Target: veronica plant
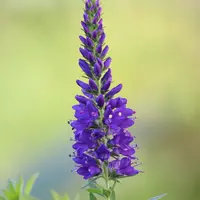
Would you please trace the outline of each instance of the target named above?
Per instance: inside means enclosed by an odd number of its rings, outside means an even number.
[[[111,59],[108,55],[109,48],[105,43],[106,33],[105,35],[102,18],[102,9],[99,0],[85,0],[85,8],[81,24],[83,29],[84,35],[79,37],[82,43],[80,50],[83,58],[79,59],[79,66],[83,71],[86,82],[79,80],[76,81],[82,90],[82,95],[76,95],[76,99],[79,103],[73,106],[76,119],[69,122],[74,132],[74,139],[72,159],[76,164],[75,171],[89,182],[84,186],[89,193],[90,200],[97,200],[97,194],[108,200],[116,200],[115,189],[116,183],[120,182],[120,179],[134,176],[142,172],[135,168],[138,164],[138,160],[135,156],[135,151],[138,145],[133,145],[134,137],[127,129],[134,125],[135,117],[134,118],[135,111],[127,107],[127,99],[120,97],[113,97],[120,92],[122,88],[122,83],[110,89],[112,81],[111,64]],[[0,200],[38,200],[30,194],[34,183],[39,174],[34,174],[23,188],[24,182],[21,177],[18,182],[9,181],[7,188],[3,190],[3,196],[0,196]],[[68,194],[60,195],[54,191],[50,191],[54,200],[69,200]],[[150,200],[157,200],[167,195],[165,194],[149,199]],[[103,180],[104,184],[99,184],[99,179]],[[76,196],[76,200],[80,197]]]
[[[75,97],[79,104],[73,106],[75,113],[75,120],[69,121],[74,131],[74,138],[75,142],[73,146],[74,151],[72,156],[76,165],[75,169],[77,173],[93,184],[88,184],[90,195],[90,199],[96,199],[94,193],[104,196],[107,199],[115,200],[115,195],[114,191],[116,183],[122,178],[133,176],[141,172],[135,168],[137,165],[137,159],[135,156],[135,150],[138,146],[132,144],[134,138],[128,130],[129,127],[133,126],[135,118],[133,116],[136,112],[127,107],[127,99],[120,97],[113,97],[120,92],[122,88],[122,83],[111,89],[112,75],[110,66],[111,62],[111,58],[107,55],[110,48],[105,44],[106,35],[104,31],[102,16],[102,9],[99,0],[85,0],[85,8],[81,24],[83,29],[84,35],[79,37],[82,44],[80,52],[83,58],[79,59],[79,67],[83,70],[86,81],[77,80],[76,82],[81,89],[83,94]],[[100,186],[96,181],[101,178],[105,181],[105,186]]]

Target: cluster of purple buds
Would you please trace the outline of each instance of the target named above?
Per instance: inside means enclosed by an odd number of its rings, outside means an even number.
[[[69,121],[74,133],[75,142],[73,145],[74,152],[72,156],[74,161],[76,164],[76,171],[86,179],[103,176],[104,171],[103,166],[107,168],[108,177],[112,180],[122,177],[135,175],[140,172],[134,167],[137,163],[137,159],[134,155],[136,146],[131,144],[134,138],[127,129],[134,124],[134,117],[135,111],[126,107],[127,103],[127,99],[119,97],[114,98],[115,95],[120,92],[122,88],[122,83],[111,89],[112,78],[110,66],[111,62],[111,58],[107,56],[109,48],[104,42],[106,37],[101,17],[102,9],[100,6],[99,0],[86,0],[85,3],[84,19],[81,23],[85,36],[79,36],[83,46],[79,49],[84,59],[79,59],[79,65],[85,74],[84,77],[87,77],[87,83],[77,79],[77,84],[81,87],[83,95],[78,95],[74,98],[78,101],[78,105],[74,105],[75,115],[76,120]]]

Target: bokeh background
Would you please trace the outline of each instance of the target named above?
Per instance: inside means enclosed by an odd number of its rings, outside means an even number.
[[[122,0],[102,0],[104,22],[107,35],[107,42],[110,46],[110,55],[113,59],[112,65],[114,84],[123,83],[124,88],[120,95],[129,98],[129,106],[137,111],[137,120],[132,132],[137,138],[137,142],[140,146],[137,155],[143,163],[142,168],[145,173],[123,181],[123,184],[117,186],[118,200],[128,200],[132,199],[143,200],[164,193],[169,193],[165,199],[172,200],[200,200],[200,50],[200,1],[196,0]],[[0,188],[5,187],[8,178],[16,179],[20,174],[26,178],[37,171],[41,174],[34,188],[33,194],[44,200],[50,199],[49,189],[54,189],[62,194],[67,191],[72,199],[79,191],[83,200],[87,199],[86,192],[79,190],[84,182],[80,177],[70,171],[73,167],[73,163],[68,155],[72,152],[69,139],[72,135],[71,129],[65,122],[73,117],[71,106],[75,104],[74,95],[81,92],[74,81],[82,75],[77,63],[80,56],[78,49],[80,45],[78,37],[81,33],[80,26],[83,4],[82,0],[0,0]]]

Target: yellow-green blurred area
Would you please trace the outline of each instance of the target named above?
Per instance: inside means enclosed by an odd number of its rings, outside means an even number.
[[[200,67],[200,1],[193,0],[102,0],[104,24],[107,37],[106,41],[110,48],[109,54],[112,58],[113,86],[122,82],[124,86],[121,96],[128,98],[130,107],[136,110],[137,114],[136,126],[131,131],[137,137],[136,141],[140,146],[137,155],[144,164],[139,168],[146,172],[137,176],[123,180],[123,184],[117,185],[117,196],[119,200],[144,200],[163,193],[169,193],[165,200],[200,200],[200,194]],[[68,155],[72,152],[70,139],[73,135],[69,126],[64,122],[73,118],[72,105],[76,103],[74,96],[81,92],[74,81],[82,75],[77,63],[80,56],[78,49],[80,45],[78,37],[81,33],[80,22],[82,18],[83,4],[82,0],[0,0],[0,188],[4,187],[8,178],[16,179],[19,174],[27,177],[36,172],[40,172],[40,177],[34,188],[35,195],[45,200],[50,199],[49,190],[54,189],[63,194],[66,190],[73,198],[85,182],[74,172],[70,172],[74,165]],[[81,191],[82,199],[87,199],[85,193]]]

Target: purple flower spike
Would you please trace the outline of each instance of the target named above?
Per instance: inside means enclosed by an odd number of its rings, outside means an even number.
[[[83,47],[79,49],[84,59],[79,59],[79,65],[84,73],[84,77],[87,78],[87,83],[77,79],[76,83],[81,87],[82,95],[76,95],[75,98],[79,104],[72,106],[74,113],[74,120],[70,120],[69,124],[70,124],[74,133],[74,144],[72,145],[73,151],[72,158],[76,165],[76,172],[85,179],[90,179],[94,178],[105,177],[105,167],[107,167],[108,177],[114,181],[121,177],[135,175],[140,172],[133,167],[133,163],[136,163],[136,159],[135,154],[136,146],[132,144],[134,138],[128,130],[135,122],[135,118],[134,117],[135,111],[127,107],[127,99],[121,97],[113,98],[116,94],[120,92],[122,88],[122,83],[111,89],[110,88],[112,81],[112,75],[110,67],[112,59],[108,56],[109,47],[104,44],[106,36],[104,32],[103,23],[101,16],[102,9],[99,0],[85,0],[85,10],[83,16],[83,20],[81,23],[85,36],[81,36],[79,37]]]

